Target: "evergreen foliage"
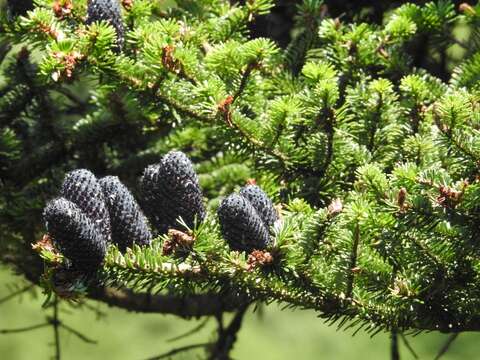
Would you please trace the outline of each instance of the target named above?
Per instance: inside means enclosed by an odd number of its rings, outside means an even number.
[[[50,248],[39,245],[47,271],[30,246],[43,235],[42,208],[56,195],[66,172],[86,167],[99,176],[120,176],[139,201],[156,232],[150,246],[139,247],[150,242],[144,219],[136,230],[120,230],[122,240],[110,245],[102,266],[91,279],[72,280],[69,296],[92,298],[133,310],[148,311],[147,305],[120,301],[149,295],[177,297],[186,303],[209,297],[211,305],[171,310],[181,316],[216,316],[224,311],[238,311],[230,333],[222,325],[214,358],[221,358],[231,350],[223,337],[234,336],[246,307],[255,302],[280,302],[293,308],[313,309],[330,324],[370,332],[414,333],[433,330],[455,333],[480,330],[480,149],[479,83],[480,73],[480,5],[441,0],[426,2],[392,2],[303,0],[297,7],[289,44],[283,49],[269,37],[252,37],[251,27],[274,7],[273,0],[251,0],[239,3],[220,0],[184,1],[103,1],[37,0],[32,11],[3,13],[0,22],[0,185],[0,260],[51,292],[51,275],[60,260]],[[48,231],[66,258],[81,250],[98,267],[104,257],[106,232],[97,234],[90,218],[107,212],[100,186],[91,174],[83,192],[72,191],[68,175],[62,195],[69,200],[54,200],[45,210]],[[109,208],[126,206],[141,219],[141,214],[127,190],[119,185],[120,202],[106,202]],[[179,257],[162,252],[162,246],[171,241],[188,245]],[[268,196],[251,187],[240,189],[252,177]],[[273,204],[280,209],[281,222],[277,220]],[[124,216],[110,215],[115,225]],[[261,205],[248,196],[258,194]],[[82,262],[77,267],[92,268]]]

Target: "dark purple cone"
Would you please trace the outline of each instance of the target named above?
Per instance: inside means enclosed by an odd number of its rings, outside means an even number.
[[[120,181],[118,177],[112,176],[101,178],[99,182],[104,194],[110,217],[112,236],[112,242],[118,245],[120,251],[125,251],[127,247],[132,248],[134,243],[141,246],[146,246],[150,245],[152,237],[151,233],[148,227],[148,222],[131,193]]]
[[[86,24],[92,24],[93,22],[106,21],[110,23],[114,28],[116,32],[117,36],[117,42],[118,50],[122,50],[124,42],[125,36],[125,30],[124,25],[121,14],[121,9],[118,0],[90,0],[88,3],[87,15]]]
[[[170,152],[162,158],[159,164],[150,166],[146,169],[140,183],[142,195],[142,205],[149,219],[156,228],[158,232],[162,234],[167,232],[171,228],[179,228],[180,226],[177,220],[181,216],[188,227],[193,228],[195,220],[200,223],[205,217],[205,208],[203,202],[202,193],[199,185],[198,178],[194,170],[191,162],[186,155],[181,152]]]
[[[274,225],[275,221],[279,218],[272,202],[264,191],[259,187],[255,185],[247,185],[240,190],[239,194],[248,200],[256,210],[258,214],[261,218],[266,226],[269,228]]]
[[[71,261],[73,268],[77,269],[84,272],[90,272],[96,270],[101,264],[106,254],[107,242],[94,224],[81,210],[77,205],[63,198],[59,198],[49,202],[44,210],[43,216],[45,221],[48,233],[52,240],[55,246],[65,257]]]
[[[268,230],[252,204],[245,198],[237,194],[232,194],[224,199],[217,211],[223,236],[232,250],[246,251],[250,252],[254,250],[264,250],[271,242]]]
[[[7,8],[12,16],[26,15],[27,11],[34,9],[33,0],[7,0]]]
[[[102,189],[95,176],[90,171],[83,169],[79,169],[71,172],[66,175],[61,190],[61,196],[77,205],[99,228],[101,233],[107,241],[110,241],[111,235],[110,221],[108,211],[106,206]]]

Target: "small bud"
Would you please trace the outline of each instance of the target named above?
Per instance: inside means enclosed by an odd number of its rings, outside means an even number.
[[[444,185],[440,186],[439,189],[440,194],[437,198],[437,202],[438,204],[447,208],[455,208],[460,202],[463,196],[465,190],[468,185],[468,182],[464,182],[461,191],[459,191]]]
[[[170,255],[175,252],[179,251],[183,252],[187,252],[193,249],[194,241],[195,243],[195,238],[191,235],[185,233],[171,228],[168,232],[168,239],[164,242],[163,247],[163,255]]]
[[[56,0],[53,5],[52,7],[56,17],[62,19],[71,15],[72,15],[73,5],[72,0]]]
[[[122,6],[127,10],[131,10],[131,9],[133,6],[134,0],[122,0]]]
[[[405,203],[407,194],[407,190],[405,188],[401,188],[397,196],[397,204],[402,212],[405,208]]]
[[[48,234],[44,234],[41,240],[37,241],[36,243],[32,244],[32,249],[37,252],[40,253],[43,251],[47,251],[53,253],[57,252],[55,248],[54,248],[52,240]]]
[[[162,48],[162,65],[169,71],[177,74],[181,72],[181,66],[180,62],[176,59],[175,59],[173,55],[175,48],[173,45],[167,45]]]
[[[343,205],[341,199],[337,198],[338,199],[334,199],[328,207],[327,209],[328,213],[330,216],[334,216],[342,212],[343,208]]]
[[[468,15],[472,15],[472,16],[476,15],[476,11],[470,4],[466,3],[463,3],[459,5],[459,11],[464,13]]]
[[[251,271],[258,267],[264,267],[273,264],[274,260],[273,256],[270,252],[258,250],[254,250],[251,254],[248,255],[247,264],[247,271]]]
[[[234,100],[234,96],[228,95],[227,97],[218,104],[218,110],[221,115],[222,115],[224,120],[229,127],[233,127],[232,119],[232,115],[230,107]]]

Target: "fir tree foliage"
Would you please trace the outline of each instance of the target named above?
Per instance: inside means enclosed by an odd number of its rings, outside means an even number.
[[[87,167],[97,175],[119,175],[141,202],[147,216],[160,235],[148,246],[140,247],[140,238],[122,239],[134,248],[124,254],[111,245],[95,281],[77,294],[93,297],[101,288],[129,289],[131,295],[151,291],[183,298],[216,294],[234,298],[242,304],[279,301],[291,307],[313,309],[330,324],[369,332],[438,330],[448,332],[479,330],[480,289],[479,242],[480,215],[478,82],[480,72],[479,43],[480,6],[441,0],[421,4],[382,5],[382,22],[362,21],[361,16],[333,17],[328,2],[305,0],[299,6],[291,44],[283,50],[271,39],[249,37],[249,25],[273,6],[272,0],[246,1],[244,5],[219,0],[162,2],[139,0],[122,2],[121,14],[125,27],[123,51],[117,53],[118,29],[106,21],[86,23],[88,2],[38,0],[33,11],[12,19],[2,19],[2,41],[23,45],[7,52],[0,65],[6,81],[0,88],[0,176],[2,183],[0,214],[2,238],[0,258],[35,281],[43,269],[29,245],[42,234],[41,213],[46,201],[54,196],[66,172]],[[253,205],[235,193],[252,177],[280,209],[281,222],[269,232]],[[193,245],[184,256],[170,256],[161,252],[170,228],[180,229]],[[262,262],[249,252],[257,247],[271,251],[271,266],[251,266]],[[172,150],[187,153],[191,162],[177,156],[161,158]],[[471,30],[463,37],[456,36],[459,26]],[[76,236],[82,238],[84,229],[72,225]],[[252,235],[253,243],[241,242],[245,234]],[[185,179],[192,185],[186,190],[178,179]],[[75,224],[87,221],[75,212]],[[140,188],[135,184],[147,165]],[[49,263],[48,249],[41,252]]]

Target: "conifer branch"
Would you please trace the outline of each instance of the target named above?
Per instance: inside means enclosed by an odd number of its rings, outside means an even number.
[[[327,147],[324,164],[323,164],[320,172],[319,173],[320,177],[323,177],[327,172],[328,168],[332,162],[334,153],[334,149],[333,144],[334,146],[335,126],[335,115],[333,109],[327,109],[321,113],[326,113],[325,119],[326,117],[325,131],[327,135]]]
[[[355,225],[353,235],[353,243],[351,252],[350,257],[350,261],[349,266],[347,270],[348,271],[347,276],[347,280],[346,297],[351,299],[354,285],[355,271],[358,253],[358,248],[360,241],[360,227],[358,221]]]
[[[162,53],[162,63],[167,70],[171,73],[178,76],[180,78],[185,80],[189,82],[196,87],[197,81],[193,77],[186,73],[184,65],[179,60],[174,58],[173,53],[175,47],[171,45],[163,46]]]
[[[172,98],[165,95],[159,91],[155,93],[157,98],[160,102],[170,106],[176,110],[192,118],[203,122],[212,124],[214,122],[214,118],[212,118],[206,115],[201,114],[181,104]]]
[[[0,334],[11,334],[18,333],[27,332],[35,330],[46,327],[52,325],[48,322],[46,323],[44,323],[30,326],[21,328],[13,329],[0,329]]]
[[[240,84],[237,90],[233,95],[232,104],[236,101],[236,99],[240,97],[245,89],[249,77],[252,72],[258,65],[256,61],[249,62],[245,70],[243,71],[241,79]]]
[[[451,130],[452,129],[446,129],[438,123],[437,122],[437,126],[441,132],[448,140],[453,146],[453,147],[472,161],[472,162],[477,168],[480,167],[480,158],[469,149],[467,148],[460,142],[456,138],[453,134]]]
[[[189,336],[197,333],[201,330],[206,326],[210,319],[210,317],[206,317],[203,321],[201,321],[199,325],[196,326],[192,329],[184,333],[171,338],[166,340],[168,342],[174,342],[185,338]]]
[[[237,334],[241,327],[243,318],[247,310],[249,305],[243,305],[236,313],[234,317],[229,325],[225,330],[220,321],[219,325],[218,336],[217,342],[213,345],[209,359],[212,360],[226,360],[231,359],[229,355],[235,343],[237,338]]]
[[[97,344],[97,341],[91,339],[80,332],[76,330],[62,322],[61,322],[59,326],[68,332],[69,332],[74,335],[78,338],[84,342],[88,344]]]
[[[242,129],[233,119],[230,122],[232,128],[239,132],[242,137],[249,143],[254,146],[255,150],[258,150],[272,156],[277,159],[282,166],[282,168],[286,168],[287,158],[286,156],[275,148],[272,148],[262,141],[255,138]]]
[[[189,295],[184,297],[172,295],[150,295],[146,293],[136,293],[130,290],[124,289],[117,289],[110,287],[96,287],[91,289],[88,295],[91,299],[103,302],[111,306],[122,308],[128,311],[147,313],[157,313],[170,314],[185,318],[196,318],[206,316],[213,316],[218,313],[225,312],[230,312],[236,309],[242,302],[242,298],[230,297],[225,297],[225,295],[213,294],[209,294]]]

